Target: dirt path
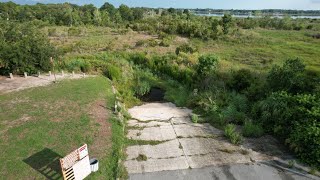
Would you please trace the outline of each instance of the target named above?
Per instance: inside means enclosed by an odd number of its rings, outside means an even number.
[[[274,151],[277,142],[267,135],[263,139],[267,139],[267,143],[258,139],[254,140],[250,139],[246,140],[243,146],[236,146],[231,144],[223,136],[223,132],[213,127],[209,124],[193,124],[190,119],[191,110],[184,108],[179,108],[171,103],[149,103],[144,105],[133,108],[129,110],[132,118],[128,123],[128,131],[127,138],[138,141],[143,142],[148,145],[136,145],[130,146],[126,149],[127,157],[125,164],[130,177],[134,179],[142,179],[148,177],[156,178],[153,175],[149,176],[148,173],[154,173],[170,171],[177,174],[177,172],[172,170],[196,169],[214,166],[220,166],[242,164],[253,164],[257,162],[267,162],[275,160],[286,155],[281,150]],[[173,175],[171,179],[176,179]],[[262,145],[267,148],[261,148]]]
[[[29,88],[34,87],[41,86],[45,86],[50,84],[54,82],[55,78],[53,74],[50,76],[47,74],[43,74],[45,75],[40,75],[40,77],[34,76],[29,76],[26,78],[18,76],[14,76],[13,80],[7,77],[1,76],[0,77],[0,95],[6,93],[12,92],[14,91],[18,91]],[[85,77],[89,77],[88,75],[84,76],[82,75],[84,74],[73,74],[75,75],[70,74],[66,74],[62,75],[63,74],[57,74],[56,77],[57,80],[68,79],[77,79]]]

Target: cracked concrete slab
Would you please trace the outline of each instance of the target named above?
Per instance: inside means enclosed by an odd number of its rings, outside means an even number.
[[[219,141],[212,138],[181,138],[179,140],[184,151],[186,155],[190,156],[192,155],[196,155],[212,153],[218,151],[218,149],[224,147],[224,145],[219,142]]]
[[[190,169],[170,171],[155,172],[151,173],[135,174],[130,174],[129,177],[130,180],[184,180],[195,180],[193,179],[202,180],[236,180],[234,179],[241,180],[319,180],[320,178],[312,175],[298,173],[294,171],[290,171],[276,168],[271,164],[253,163],[248,164],[237,164],[221,166],[212,166],[204,168],[198,169]]]
[[[190,117],[176,117],[171,119],[172,124],[176,124],[174,125],[181,124],[192,124]]]
[[[187,162],[185,157],[181,156],[181,157],[165,159],[148,159],[145,161],[130,160],[126,161],[125,162],[124,164],[129,174],[139,173],[152,172],[170,170],[185,169],[189,168],[189,166]]]
[[[214,135],[220,135],[224,134],[220,131],[218,130],[216,130],[208,124],[181,124],[177,125],[173,125],[173,127],[178,137],[210,137]]]
[[[274,159],[273,153],[266,153],[277,147],[276,141],[270,145],[267,144],[272,140],[260,139],[245,139],[243,146],[237,146],[230,143],[223,135],[223,131],[217,129],[206,123],[202,124],[196,124],[192,123],[190,118],[191,110],[176,107],[173,103],[151,103],[129,109],[129,113],[134,118],[128,122],[128,126],[132,128],[128,130],[127,138],[132,139],[150,141],[164,141],[156,145],[135,145],[127,147],[126,152],[128,156],[124,164],[130,175],[135,174],[158,172],[162,171],[195,168],[204,168],[210,166],[233,166],[236,164],[248,164],[256,162],[266,162]],[[138,161],[140,155],[146,156],[146,161]]]
[[[145,122],[140,122],[137,120],[129,120],[128,122],[128,126],[131,127],[154,127],[165,126],[169,126],[172,124],[169,122],[153,121],[147,122],[143,123]]]
[[[184,154],[181,148],[179,148],[179,141],[176,139],[174,140],[162,143],[158,145],[140,145],[142,146],[137,145],[128,147],[126,151],[127,155],[127,160],[132,160],[138,157],[139,155],[140,154],[145,155],[149,160],[149,158],[156,159],[161,159],[177,157],[183,156]]]
[[[176,107],[173,103],[150,103],[140,106],[135,106],[127,111],[131,114],[132,118],[137,119],[141,121],[157,120],[161,120],[166,121],[174,117],[186,117],[190,115],[192,111],[189,109]]]
[[[158,127],[148,127],[141,130],[132,129],[128,130],[127,138],[135,140],[155,141],[165,141],[175,139],[176,137],[175,133],[172,127],[173,126],[162,126]]]
[[[228,153],[216,151],[208,154],[200,155],[187,156],[187,161],[191,168],[201,168],[209,166],[226,165],[230,164],[245,163],[250,163],[251,161],[249,157],[250,156],[243,155],[237,152],[233,153]]]

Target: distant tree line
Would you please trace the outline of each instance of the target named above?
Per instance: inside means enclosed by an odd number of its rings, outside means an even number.
[[[0,18],[4,20],[8,20],[22,22],[30,21],[35,20],[40,20],[48,23],[54,25],[65,25],[69,26],[86,25],[111,26],[115,23],[120,23],[142,19],[146,9],[142,8],[130,8],[126,5],[122,5],[118,8],[115,8],[111,3],[106,3],[99,8],[97,8],[92,4],[80,6],[68,3],[60,4],[47,4],[25,5],[19,5],[12,2],[8,2],[6,3],[0,3]]]
[[[172,8],[166,9],[138,8],[131,8],[122,4],[117,8],[107,2],[98,8],[91,4],[81,6],[68,3],[56,4],[19,5],[11,2],[0,3],[0,19],[21,22],[39,20],[52,25],[63,25],[70,26],[89,25],[117,27],[130,27],[136,30],[140,30],[163,31],[172,34],[172,33],[184,35],[191,37],[199,37],[203,39],[214,38],[221,32],[226,35],[234,25],[247,29],[259,27],[264,28],[291,30],[312,29],[313,20],[294,20],[288,17],[281,19],[268,16],[261,18],[232,18],[231,14],[239,14],[251,12],[263,16],[269,13],[284,13],[288,14],[299,13],[304,13],[310,15],[313,13],[319,13],[319,11],[306,11],[284,10],[263,10],[259,11],[237,10],[232,10],[228,11],[222,10],[204,10],[198,9],[194,10],[184,9],[176,9]],[[204,11],[208,12],[223,13],[225,14],[222,19],[211,17],[196,16],[193,12],[204,13]]]

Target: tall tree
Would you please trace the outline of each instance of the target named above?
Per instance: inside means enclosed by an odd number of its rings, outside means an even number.
[[[229,14],[224,14],[224,16],[222,18],[222,25],[224,34],[228,34],[229,32],[229,30],[231,26],[232,20],[232,16]]]
[[[123,20],[130,21],[132,21],[134,19],[132,10],[127,6],[123,4],[119,6],[119,11],[121,16]]]
[[[100,26],[102,21],[101,16],[99,9],[96,9],[94,12],[93,20],[95,25]]]

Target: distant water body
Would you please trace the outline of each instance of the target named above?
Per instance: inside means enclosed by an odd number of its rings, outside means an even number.
[[[320,16],[289,16],[293,19],[305,19],[303,18],[312,19],[320,19]],[[195,15],[204,16],[220,17],[224,16],[224,14],[205,14],[195,13]],[[242,18],[249,18],[247,17],[254,18],[258,18],[262,16],[245,15],[232,15],[233,17]],[[277,18],[282,18],[286,16],[278,15],[273,15],[270,17]]]

